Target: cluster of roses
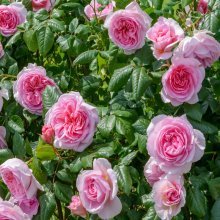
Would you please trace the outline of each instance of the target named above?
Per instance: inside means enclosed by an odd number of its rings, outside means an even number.
[[[33,175],[31,170],[28,168],[27,164],[19,159],[13,158],[15,159],[10,159],[3,163],[0,167],[0,175],[3,181],[7,186],[11,194],[9,201],[3,201],[0,197],[0,219],[23,220],[28,220],[32,219],[33,215],[37,215],[39,204],[37,198],[37,190],[43,190],[42,186],[38,182]]]

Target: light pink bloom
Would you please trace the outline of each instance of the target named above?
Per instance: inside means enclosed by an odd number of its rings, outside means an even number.
[[[185,115],[179,117],[175,117],[163,115],[160,115],[153,118],[150,124],[147,129],[147,137],[148,135],[147,146],[148,154],[156,160],[159,165],[160,163],[160,168],[167,173],[176,174],[181,174],[189,172],[191,168],[192,163],[200,160],[204,153],[205,145],[205,137],[200,131],[193,128],[187,119]]]
[[[12,203],[8,201],[2,201],[0,198],[0,219],[5,220],[9,219],[10,220],[31,220],[31,218],[23,212],[19,206],[15,205]]]
[[[89,5],[86,6],[84,10],[85,13],[87,17],[91,20],[96,17],[101,19],[105,19],[107,15],[111,13],[111,11],[112,13],[115,6],[115,2],[113,1],[108,4],[103,10],[100,10],[103,6],[96,1],[98,0],[92,0]]]
[[[81,152],[92,143],[94,134],[96,130],[97,124],[99,120],[98,115],[96,108],[86,103],[78,92],[69,92],[71,93],[61,95],[56,103],[50,108],[46,114],[45,119],[45,124],[52,127],[55,133],[54,141],[53,145],[58,148],[67,149],[71,149],[78,152]]]
[[[34,12],[35,10],[35,12],[41,9],[45,9],[45,10],[49,11],[54,7],[55,1],[56,0],[32,0],[32,7]]]
[[[185,102],[191,104],[193,104],[199,101],[198,97],[198,93],[202,87],[202,83],[205,77],[205,68],[201,65],[199,61],[193,58],[178,58],[174,57],[172,60],[172,64],[167,72],[163,75],[162,80],[163,87],[161,93],[162,100],[166,103],[171,103],[174,107],[182,104]]]
[[[3,98],[7,100],[9,100],[9,97],[8,90],[3,88],[3,89],[0,90],[0,112],[1,112],[3,105]]]
[[[170,220],[180,212],[182,207],[185,205],[185,200],[186,194],[185,189],[183,185],[184,181],[182,176],[171,175],[167,175],[167,176],[155,183],[153,187],[153,199],[155,203],[155,210],[158,216],[163,220]]]
[[[159,17],[158,21],[147,31],[147,38],[153,42],[153,48],[152,46],[153,54],[156,59],[160,60],[161,59],[165,60],[170,58],[172,55],[172,50],[175,45],[184,38],[184,32],[183,30],[176,21],[171,18],[169,18]]]
[[[144,170],[144,174],[147,181],[152,187],[153,185],[153,184],[159,180],[165,173],[160,167],[156,160],[154,158],[150,157],[150,158],[146,164],[145,163]]]
[[[80,216],[83,218],[86,218],[87,211],[86,210],[83,206],[79,196],[73,195],[75,196],[72,196],[71,202],[69,206],[68,207],[71,211],[72,214]]]
[[[4,50],[2,45],[0,41],[0,60],[4,55]]]
[[[197,7],[197,11],[203,14],[206,14],[208,11],[208,0],[199,0]]]
[[[12,196],[16,199],[20,201],[22,199],[31,199],[36,196],[37,192],[38,189],[43,190],[42,186],[39,183],[35,178],[32,173],[32,171],[28,168],[27,164],[22,161],[22,160],[15,158],[8,160],[2,164],[0,166],[0,175],[4,183],[6,184],[10,191]]]
[[[41,115],[43,110],[42,95],[43,92],[48,85],[52,86],[56,86],[54,81],[46,76],[46,71],[43,67],[39,66],[37,66],[34,64],[29,64],[28,67],[24,68],[17,76],[17,81],[14,83],[13,90],[15,100],[22,106],[30,112],[34,114]]]
[[[211,66],[213,62],[217,61],[219,59],[220,55],[220,43],[211,36],[208,34],[212,34],[213,33],[207,31],[202,30],[202,31],[196,31],[193,37],[186,37],[180,42],[179,46],[175,49],[174,53],[174,57],[194,58],[198,60],[205,68]]]
[[[80,173],[77,179],[76,186],[79,192],[80,198],[85,209],[89,212],[93,214],[97,214],[102,219],[110,219],[114,217],[120,213],[122,208],[121,202],[117,196],[118,189],[116,173],[112,169],[111,164],[106,159],[100,158],[94,160],[93,165],[93,170],[87,170]]]
[[[0,5],[0,34],[1,34],[6,37],[8,37],[14,34],[17,30],[17,26],[25,22],[26,21],[27,11],[23,4],[21,3],[15,2],[17,3],[12,3],[9,5],[8,6],[4,5]]]
[[[6,134],[6,130],[4,126],[0,126],[0,149],[6,148],[7,146],[7,144],[5,140]]]
[[[20,207],[22,211],[26,214],[31,218],[35,215],[37,214],[39,206],[39,203],[36,197],[34,197],[30,199],[24,199],[18,200],[12,197],[11,197],[9,201]]]
[[[145,39],[146,33],[150,26],[152,19],[143,11],[142,11],[137,2],[134,1],[128,5],[124,10],[119,10],[111,14],[106,18],[104,26],[108,29],[109,36],[110,38],[116,45],[124,50],[125,54],[131,54],[135,52],[137,50],[143,47],[145,43]]]
[[[53,128],[49,125],[44,125],[42,129],[42,136],[41,136],[44,141],[49,144],[52,144],[54,139],[54,132]]]

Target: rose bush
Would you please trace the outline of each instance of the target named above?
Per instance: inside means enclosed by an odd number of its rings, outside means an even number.
[[[220,127],[220,93],[219,62],[220,50],[219,15],[220,7],[218,0],[203,1],[173,0],[136,0],[114,0],[64,0],[60,1],[34,0],[13,1],[3,0],[0,4],[0,199],[0,219],[66,220],[85,219],[118,219],[164,219],[168,220],[199,219],[215,220],[219,217],[220,145],[219,131]]]

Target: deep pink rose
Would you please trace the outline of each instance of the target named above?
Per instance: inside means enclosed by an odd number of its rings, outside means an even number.
[[[208,11],[208,0],[199,0],[197,7],[197,11],[203,14],[206,14]]]
[[[211,36],[208,34],[212,34],[213,33],[207,31],[202,30],[202,31],[196,31],[193,37],[186,37],[180,42],[179,46],[175,49],[174,53],[174,57],[194,58],[198,60],[205,68],[211,66],[213,62],[217,61],[219,59],[220,55],[220,43]]]
[[[54,7],[55,1],[56,0],[32,0],[32,5],[33,11],[37,11],[41,9],[45,9],[45,10],[49,11]]]
[[[9,97],[8,90],[4,88],[0,90],[0,112],[1,112],[3,105],[3,98],[7,100],[9,100]]]
[[[162,220],[170,220],[180,212],[182,207],[185,205],[185,200],[186,194],[185,189],[183,185],[184,181],[182,176],[171,175],[167,175],[162,179],[155,183],[153,187],[153,199],[155,203],[154,207],[157,214]]]
[[[55,86],[55,82],[51,79],[46,76],[46,71],[43,67],[34,65],[35,64],[29,64],[28,67],[24,68],[17,76],[17,81],[14,83],[13,90],[15,100],[22,106],[30,112],[34,114],[41,115],[43,110],[42,98],[42,94],[46,87],[46,86],[50,85],[51,86]]]
[[[12,203],[8,201],[2,201],[0,198],[0,219],[3,220],[31,220],[31,218],[23,212],[19,206],[15,205]]]
[[[144,170],[144,174],[147,181],[152,187],[153,185],[153,184],[159,180],[165,173],[160,167],[156,160],[154,158],[150,157],[150,158],[146,164],[145,163]]]
[[[126,10],[119,10],[111,14],[106,18],[104,26],[109,29],[108,30],[109,36],[110,38],[116,45],[124,50],[125,54],[131,54],[135,52],[136,50],[141,48],[144,46],[145,42],[146,33],[150,26],[152,19],[143,11],[142,11],[137,2],[134,1],[128,5],[125,9]]]
[[[50,108],[46,114],[45,119],[45,124],[52,127],[55,133],[54,141],[53,145],[58,148],[67,149],[71,149],[78,152],[81,152],[92,143],[94,134],[96,130],[97,124],[99,120],[98,115],[96,108],[86,103],[78,92],[69,92],[71,93],[61,95],[57,102]]]
[[[171,18],[169,18],[159,17],[158,21],[147,31],[147,38],[153,42],[153,48],[152,46],[153,54],[156,59],[160,60],[161,59],[165,60],[171,57],[172,55],[172,50],[175,45],[184,38],[184,32],[183,30],[176,21]]]
[[[98,0],[92,0],[89,5],[86,6],[84,10],[85,13],[87,17],[91,20],[96,17],[98,18],[105,19],[108,14],[112,12],[113,12],[113,10],[115,6],[115,2],[113,1],[108,4],[104,9],[100,10],[103,6],[96,1]]]
[[[34,197],[30,199],[24,199],[18,200],[12,197],[11,197],[9,201],[20,207],[22,211],[26,214],[31,218],[35,215],[36,215],[38,211],[39,203],[36,197]]]
[[[17,3],[12,3],[9,5],[8,6],[4,5],[0,5],[0,32],[3,36],[7,37],[13,35],[17,30],[17,26],[25,22],[26,21],[27,11],[25,7],[24,7],[22,3],[16,2]]]
[[[0,41],[0,60],[4,55],[4,50],[2,45]]]
[[[118,189],[116,173],[112,169],[111,164],[106,159],[100,158],[94,160],[93,165],[93,170],[87,170],[80,173],[77,179],[76,186],[79,192],[79,195],[83,205],[87,211],[93,214],[97,214],[102,219],[110,219],[114,217],[120,213],[122,208],[121,202],[117,196]]]
[[[12,196],[16,199],[20,201],[22,199],[31,199],[36,196],[37,192],[38,189],[43,190],[42,186],[39,183],[35,178],[32,173],[32,171],[28,168],[27,164],[22,161],[22,160],[15,158],[8,160],[1,165],[0,166],[0,175],[4,183],[6,184],[10,191]]]
[[[42,136],[41,136],[44,141],[49,144],[52,144],[54,139],[54,132],[53,128],[49,125],[44,125],[42,129]]]
[[[72,196],[71,202],[69,206],[68,207],[71,211],[72,214],[80,216],[83,218],[86,218],[87,211],[86,210],[83,206],[79,196],[74,195],[76,196]]]
[[[162,100],[166,103],[170,103],[174,106],[182,105],[185,101],[190,104],[193,104],[199,101],[198,97],[198,93],[202,87],[202,83],[205,77],[205,68],[201,65],[199,61],[193,58],[176,58],[172,59],[172,64],[167,72],[163,75],[162,80],[163,87],[161,93]]]
[[[175,117],[163,115],[160,115],[153,118],[147,130],[147,137],[148,135],[147,146],[148,154],[155,159],[160,166],[161,169],[167,173],[176,174],[180,174],[187,173],[191,168],[192,163],[200,160],[204,153],[205,145],[205,140],[204,136],[200,131],[193,128],[187,119],[185,115],[179,117]]]
[[[0,149],[6,148],[7,146],[7,144],[5,140],[6,134],[6,130],[4,126],[0,126]]]

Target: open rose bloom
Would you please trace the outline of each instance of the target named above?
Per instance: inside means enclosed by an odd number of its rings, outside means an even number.
[[[54,7],[55,1],[56,0],[32,0],[32,5],[33,11],[37,11],[41,9],[45,9],[45,10],[49,11]]]
[[[111,164],[106,159],[100,158],[94,160],[93,165],[93,170],[86,170],[80,173],[77,179],[76,185],[78,190],[81,201],[84,207],[89,213],[96,214],[102,219],[110,219],[114,217],[120,213],[122,208],[121,202],[117,196],[118,189],[116,173],[112,169]]]
[[[206,14],[208,11],[208,0],[199,0],[197,7],[197,11],[203,14]]]
[[[72,214],[80,216],[83,218],[86,218],[87,211],[86,210],[83,206],[79,196],[74,195],[76,196],[72,196],[71,202],[69,206],[68,207],[71,211]]]
[[[30,217],[22,211],[20,207],[8,201],[2,201],[0,197],[0,219],[3,220],[31,220],[31,217]]]
[[[158,216],[163,220],[170,220],[180,212],[182,207],[185,205],[185,198],[186,194],[185,189],[183,185],[184,181],[182,176],[174,175],[167,175],[162,179],[157,182],[153,185],[153,199],[155,203],[155,210]]]
[[[200,160],[204,153],[205,145],[205,139],[203,134],[198,130],[194,129],[187,119],[185,115],[179,117],[175,117],[163,115],[160,115],[153,118],[147,130],[147,134],[148,138],[147,145],[148,154],[156,160],[162,170],[167,173],[176,174],[181,174],[189,172],[191,168],[192,163]]]
[[[176,21],[171,18],[168,18],[160,17],[156,23],[147,31],[147,38],[153,42],[152,51],[153,49],[153,55],[154,55],[156,59],[160,60],[161,59],[165,60],[170,58],[172,55],[172,50],[176,44],[184,38],[184,32],[183,30]]]
[[[12,35],[17,32],[17,26],[25,22],[26,21],[27,11],[23,4],[18,2],[14,3],[12,3],[9,5],[8,6],[4,5],[0,5],[0,34],[1,34],[6,37],[8,37]]]
[[[91,20],[96,17],[101,19],[105,19],[107,15],[111,13],[111,11],[112,13],[115,6],[115,2],[113,1],[112,1],[106,6],[102,9],[100,8],[104,7],[96,1],[98,0],[92,0],[89,5],[86,6],[84,10],[85,13],[87,17]]]
[[[98,115],[96,108],[86,103],[78,92],[69,92],[71,93],[61,95],[56,103],[50,108],[46,114],[45,119],[45,125],[50,126],[54,131],[54,140],[53,145],[58,148],[67,149],[71,149],[78,152],[81,152],[92,143],[94,134],[99,120]]]
[[[193,36],[194,37],[187,37],[182,40],[177,48],[175,49],[174,54],[175,57],[191,58],[195,58],[196,59],[202,64],[204,68],[209,67],[213,64],[212,63],[218,60],[220,56],[220,44],[216,39],[209,34],[213,34],[212,33],[207,31],[202,30],[200,31],[196,31]]]
[[[34,64],[29,64],[28,67],[24,68],[17,76],[17,80],[14,84],[13,89],[14,97],[17,102],[26,109],[33,114],[41,115],[43,110],[42,95],[43,91],[45,90],[46,86],[55,86],[55,82],[51,79],[46,76],[46,71],[43,67],[39,66],[37,66]]]
[[[116,45],[124,50],[125,54],[131,54],[133,53],[144,46],[145,42],[146,33],[150,26],[151,22],[152,19],[143,11],[142,11],[137,2],[134,1],[128,5],[124,10],[119,10],[111,14],[106,18],[104,26],[108,29],[109,36],[110,38]]]
[[[182,105],[185,101],[190,104],[193,104],[199,101],[198,97],[198,93],[202,87],[202,83],[205,77],[205,68],[201,65],[199,61],[193,58],[178,58],[174,57],[172,60],[172,64],[167,72],[163,75],[162,80],[163,87],[161,93],[162,100],[166,103],[170,103],[174,106]]]

